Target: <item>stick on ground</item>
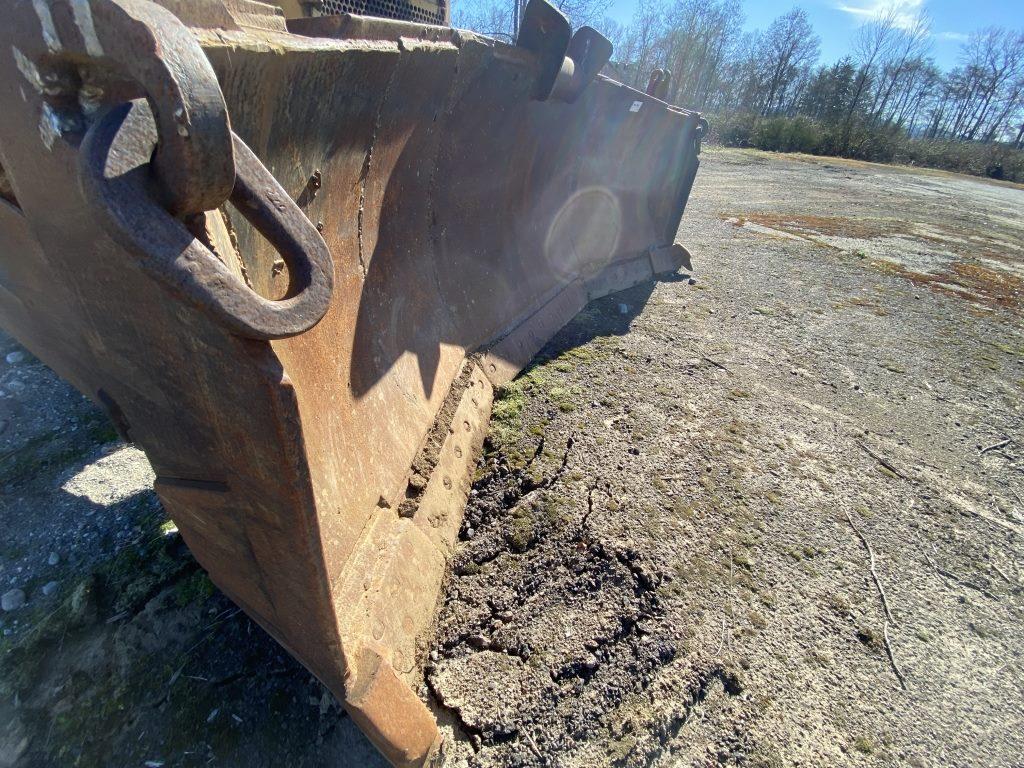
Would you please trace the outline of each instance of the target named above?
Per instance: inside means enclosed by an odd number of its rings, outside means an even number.
[[[1012,442],[1012,439],[1006,439],[988,446],[981,449],[980,454],[983,455],[989,452],[997,450],[1007,446]]]
[[[711,358],[706,356],[702,356],[702,359],[715,367],[720,369],[726,372],[731,373],[730,369],[721,363]]]
[[[869,555],[870,571],[879,594],[886,618],[890,622],[895,626],[899,625],[892,616],[884,590],[877,574],[875,557],[874,552],[870,544],[859,529],[855,524],[848,510],[845,515],[851,526],[864,545]]]
[[[891,665],[903,689],[907,690],[906,680],[895,659],[887,630],[889,622],[887,621],[883,623],[883,633],[884,645]]]
[[[882,466],[893,474],[903,479],[908,480],[912,479],[900,471],[888,460],[874,451],[862,442],[858,442],[859,447],[878,462]]]
[[[855,524],[850,513],[846,511],[847,520],[865,547],[869,555],[870,571],[879,594],[886,618],[883,624],[883,642],[889,662],[903,690],[907,690],[907,686],[905,676],[896,661],[891,642],[888,635],[888,627],[890,623],[898,627],[892,616],[885,593],[876,571],[874,551],[867,539]]]

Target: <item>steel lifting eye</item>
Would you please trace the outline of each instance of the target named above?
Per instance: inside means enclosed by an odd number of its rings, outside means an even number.
[[[150,160],[158,133],[146,101],[138,100],[111,110],[90,128],[82,144],[80,156],[81,184],[106,232],[137,258],[138,265],[171,293],[209,315],[235,335],[262,340],[295,336],[316,325],[329,308],[333,286],[333,260],[319,232],[257,157],[238,136],[232,133],[235,183],[229,198],[241,214],[273,245],[288,266],[291,281],[288,298],[276,301],[264,298],[242,283],[224,264],[154,197]]]

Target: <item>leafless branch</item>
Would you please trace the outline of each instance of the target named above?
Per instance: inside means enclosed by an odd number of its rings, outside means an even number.
[[[988,446],[981,449],[980,455],[983,455],[992,451],[998,450],[1008,445],[1012,442],[1012,438],[1008,438]]]
[[[898,625],[891,613],[885,593],[877,573],[875,556],[874,551],[869,542],[854,522],[848,510],[846,516],[849,523],[865,547],[869,555],[870,571],[880,597],[886,618],[890,622],[895,626],[899,626]]]

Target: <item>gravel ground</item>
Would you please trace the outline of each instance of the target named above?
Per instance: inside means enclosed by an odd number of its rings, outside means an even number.
[[[1024,415],[1024,235],[1021,189],[940,173],[766,153],[708,150],[679,236],[696,257],[697,282],[682,277],[605,298],[581,313],[500,396],[438,621],[437,642],[425,669],[425,694],[446,724],[450,766],[556,766],[1021,765],[1024,752],[1024,562]],[[118,443],[96,410],[12,342],[2,338],[0,370],[0,586],[24,592],[25,606],[1,613],[0,765],[381,766],[329,694],[211,586],[160,513],[144,456]]]

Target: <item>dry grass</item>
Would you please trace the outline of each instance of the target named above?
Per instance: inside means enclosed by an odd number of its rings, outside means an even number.
[[[895,219],[881,218],[838,217],[781,213],[752,213],[738,216],[725,215],[721,216],[737,227],[744,227],[748,222],[801,237],[830,236],[867,239],[902,234],[912,234],[912,227],[907,222]]]
[[[924,273],[911,270],[898,263],[886,260],[871,260],[869,266],[884,273],[901,277],[935,292],[957,297],[978,305],[994,308],[1008,309],[1019,312],[1024,309],[1024,280],[1000,271],[994,270],[979,264],[960,261],[952,262],[950,269],[935,273]]]

